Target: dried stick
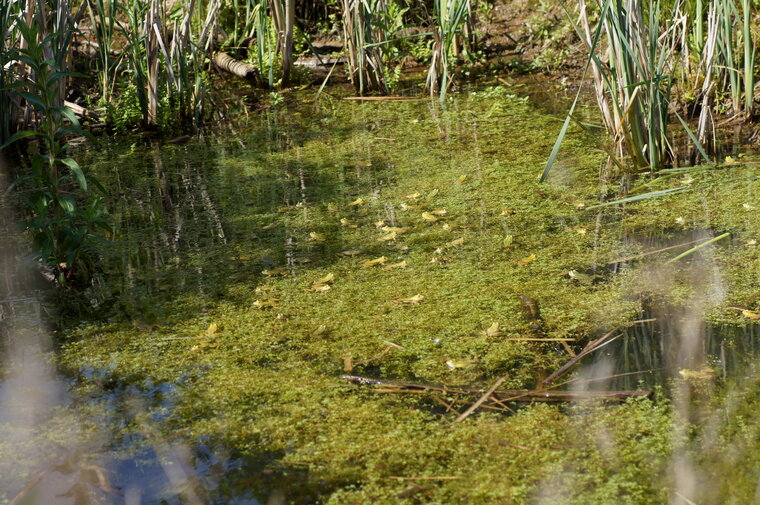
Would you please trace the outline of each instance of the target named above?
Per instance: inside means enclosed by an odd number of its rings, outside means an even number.
[[[466,418],[486,401],[498,388],[506,379],[508,377],[505,375],[498,379],[486,392],[486,393],[482,396],[472,405],[464,412],[457,417],[454,422],[461,422],[466,419]]]

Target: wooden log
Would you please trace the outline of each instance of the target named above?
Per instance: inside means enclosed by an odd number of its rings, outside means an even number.
[[[253,80],[257,80],[259,76],[259,70],[254,66],[249,64],[235,59],[227,53],[221,52],[217,52],[214,56],[214,64],[221,69],[243,78]]]

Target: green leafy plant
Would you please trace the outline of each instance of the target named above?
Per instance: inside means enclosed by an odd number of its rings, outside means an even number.
[[[11,88],[13,93],[32,106],[37,116],[37,128],[16,132],[0,148],[24,138],[33,138],[37,141],[31,144],[28,172],[20,176],[7,191],[20,186],[30,217],[25,225],[32,235],[35,254],[39,260],[54,265],[57,269],[59,282],[64,283],[75,277],[86,277],[94,265],[95,243],[101,235],[96,230],[111,231],[101,196],[88,196],[89,184],[82,169],[74,159],[68,156],[64,138],[68,134],[84,134],[74,113],[67,107],[59,104],[59,85],[73,73],[61,71],[55,61],[45,57],[46,47],[60,35],[53,33],[39,40],[37,28],[18,20],[18,27],[26,43],[26,47],[14,50],[14,57],[26,66],[33,77],[16,82]],[[100,186],[93,180],[95,187]]]
[[[470,0],[434,0],[434,13],[436,28],[433,34],[434,40],[431,61],[425,85],[432,95],[438,93],[442,103],[445,99],[446,93],[451,83],[451,74],[454,61],[460,52],[460,45],[455,43],[461,34],[470,15]]]

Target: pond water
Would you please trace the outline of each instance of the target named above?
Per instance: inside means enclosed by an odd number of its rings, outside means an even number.
[[[536,183],[562,119],[527,99],[519,86],[500,86],[454,95],[443,109],[434,101],[358,103],[339,99],[347,91],[334,87],[315,103],[312,92],[296,93],[267,111],[244,119],[241,103],[229,102],[231,122],[182,146],[153,141],[105,144],[76,154],[108,189],[115,239],[103,245],[100,273],[83,296],[60,297],[55,304],[37,303],[23,281],[6,295],[34,299],[3,304],[3,332],[8,344],[2,389],[0,503],[145,503],[393,503],[418,499],[432,503],[601,503],[601,488],[615,496],[610,477],[630,467],[631,495],[661,502],[674,493],[696,493],[693,482],[657,480],[674,468],[671,421],[680,414],[663,399],[605,407],[591,419],[556,407],[526,406],[515,415],[477,413],[461,425],[450,422],[454,397],[378,394],[340,382],[344,373],[426,383],[486,387],[502,375],[504,389],[533,389],[545,375],[572,359],[563,344],[578,352],[589,338],[620,328],[612,342],[582,361],[571,388],[649,389],[688,379],[727,382],[732,373],[750,375],[759,330],[732,306],[751,307],[757,300],[757,164],[745,149],[738,165],[647,180],[653,191],[688,181],[689,190],[671,198],[588,211],[588,207],[613,193],[615,182],[598,182],[604,159],[596,132],[572,128],[549,184]],[[672,264],[666,261],[694,244],[656,254],[659,249],[731,232],[731,236]],[[639,428],[644,448],[608,455],[604,445]],[[608,425],[610,441],[577,434],[577,420]],[[577,488],[548,493],[553,483],[570,481],[581,474],[588,476]],[[53,316],[64,322],[53,346],[44,320]],[[538,301],[539,315],[525,315],[519,295]],[[465,448],[483,443],[481,460]],[[90,314],[74,322],[64,314]],[[21,269],[7,258],[6,272]]]

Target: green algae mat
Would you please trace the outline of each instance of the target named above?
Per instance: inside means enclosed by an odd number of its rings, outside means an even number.
[[[207,495],[210,503],[233,503],[241,495],[261,503],[466,503],[489,504],[566,503],[749,503],[756,494],[760,424],[753,418],[757,386],[753,373],[741,373],[742,386],[730,386],[718,363],[689,350],[655,394],[614,405],[505,405],[503,410],[478,409],[461,422],[453,421],[467,407],[451,395],[381,393],[340,380],[343,374],[410,382],[486,388],[499,378],[504,389],[532,389],[592,340],[638,320],[669,319],[686,336],[723,324],[748,328],[759,305],[758,169],[750,154],[721,165],[634,179],[629,196],[682,187],[676,194],[594,209],[590,207],[619,195],[617,180],[599,181],[607,160],[597,134],[572,126],[548,183],[537,182],[562,122],[500,86],[452,97],[443,109],[435,102],[352,102],[325,95],[317,104],[305,95],[293,95],[287,104],[230,125],[228,131],[183,145],[115,145],[82,155],[109,190],[116,231],[102,258],[105,272],[79,302],[98,316],[62,331],[61,368],[76,381],[77,394],[93,398],[120,385],[172,384],[172,403],[146,407],[156,433],[225,451],[243,460]],[[582,360],[575,390],[605,389],[604,377],[637,371],[641,349],[628,360],[627,347],[615,347],[615,360]],[[670,259],[726,232],[730,235],[668,264]],[[633,390],[653,386],[634,373],[625,386]],[[526,313],[525,299],[537,303],[535,318]],[[758,337],[753,328],[733,338]],[[119,424],[113,411],[102,417]],[[731,350],[732,338],[719,348]]]

